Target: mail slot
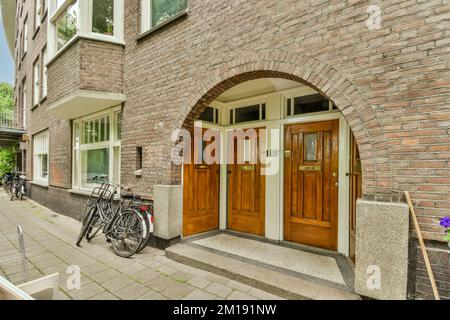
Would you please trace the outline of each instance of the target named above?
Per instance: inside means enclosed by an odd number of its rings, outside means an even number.
[[[239,169],[242,171],[253,171],[255,170],[255,166],[253,165],[243,165],[239,166]]]
[[[320,166],[300,166],[299,169],[299,171],[322,171],[322,167]]]
[[[196,165],[195,168],[198,169],[209,169],[209,166],[207,165]]]

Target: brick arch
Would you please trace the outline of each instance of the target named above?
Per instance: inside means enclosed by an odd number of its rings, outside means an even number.
[[[304,56],[290,52],[278,51],[267,51],[260,53],[243,53],[231,60],[214,67],[209,73],[200,75],[192,80],[197,89],[189,92],[196,92],[186,97],[186,103],[180,111],[180,115],[173,128],[191,128],[194,122],[211,102],[222,93],[236,85],[251,80],[263,78],[281,78],[295,81],[310,86],[332,101],[343,114],[356,138],[360,151],[363,169],[363,198],[384,201],[394,201],[399,198],[392,189],[392,175],[386,139],[381,125],[376,116],[374,111],[358,88],[349,79],[327,64],[312,57]],[[180,183],[180,166],[172,166],[172,183]]]

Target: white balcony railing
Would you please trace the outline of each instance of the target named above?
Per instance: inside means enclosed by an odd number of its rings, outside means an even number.
[[[0,129],[24,130],[25,130],[26,121],[24,110],[23,108],[14,108],[14,110],[10,111],[6,111],[0,112]]]

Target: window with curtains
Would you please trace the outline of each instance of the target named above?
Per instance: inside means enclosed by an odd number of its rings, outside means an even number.
[[[120,166],[121,144],[121,108],[118,107],[101,113],[74,121],[74,153],[73,170],[74,174],[73,181],[73,189],[92,189],[96,185],[95,176],[107,176],[116,183],[120,183]]]
[[[33,170],[33,179],[35,182],[39,182],[43,183],[48,184],[49,170],[49,131],[47,130],[38,134],[33,137],[33,151],[34,155]]]

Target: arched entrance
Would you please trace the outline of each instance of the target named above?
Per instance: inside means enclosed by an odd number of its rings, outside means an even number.
[[[282,156],[282,172],[276,177],[265,177],[264,186],[251,178],[233,178],[233,169],[229,165],[221,166],[217,184],[211,182],[211,171],[208,180],[217,193],[217,214],[212,215],[221,229],[229,229],[263,235],[273,240],[287,240],[349,253],[351,211],[354,206],[350,198],[351,194],[369,199],[390,200],[396,196],[391,193],[391,176],[386,145],[380,126],[372,109],[354,85],[334,69],[312,58],[303,58],[290,53],[272,53],[244,55],[232,63],[222,65],[206,78],[199,76],[199,92],[189,97],[191,106],[183,110],[178,126],[191,131],[195,122],[206,113],[212,116],[212,122],[205,127],[220,127],[259,128],[263,123],[266,129],[271,129],[274,124],[281,132],[279,150],[265,150],[265,152],[280,151],[291,151],[291,161],[285,152]],[[300,100],[301,95],[291,97],[290,113],[286,114],[288,99],[285,94],[276,90],[271,93],[280,94],[277,119],[262,119],[263,106],[266,113],[272,112],[263,101],[247,104],[243,102],[251,97],[263,96],[269,93],[249,89],[246,95],[233,89],[263,79],[277,79],[294,82],[299,86],[310,89],[309,95],[318,95],[329,102],[330,109],[312,113],[295,110],[295,99]],[[251,205],[264,207],[264,212],[259,209],[260,219],[247,222],[247,227],[263,220],[263,226],[256,231],[233,226],[233,205],[236,191],[247,190],[252,197]],[[350,193],[350,172],[351,138],[359,146],[358,157],[364,178],[359,180],[359,185],[352,184],[352,188],[362,188],[359,192]],[[258,105],[260,120],[266,120],[269,124],[251,120],[246,123],[233,123],[237,111],[229,112],[240,107],[254,107]],[[225,112],[213,106],[226,94],[235,90],[235,100],[225,101]],[[172,166],[172,183],[182,183],[181,167]],[[264,187],[263,191],[241,186],[229,188],[237,180]],[[305,158],[305,146],[309,144],[318,146],[311,157]],[[236,171],[250,175],[257,170],[249,167]],[[294,205],[300,215],[307,215],[308,222],[302,217],[292,216]],[[301,171],[302,181],[286,181],[293,175],[298,176]],[[214,124],[216,112],[227,119]],[[200,228],[199,232],[217,229],[215,222],[207,228]],[[280,194],[275,201],[271,201],[269,195],[274,192]],[[345,240],[341,239],[341,226],[345,226]],[[334,189],[346,189],[346,197]],[[194,220],[184,216],[183,225]],[[254,194],[260,195],[260,201],[255,204]],[[345,219],[336,212],[346,211]],[[278,217],[268,214],[278,210]],[[298,188],[300,184],[309,185],[308,188]],[[204,166],[198,170],[211,170]],[[299,135],[304,139],[299,144]],[[305,234],[314,235],[305,239]],[[232,105],[239,99],[239,105]],[[276,189],[271,188],[274,184],[278,185]],[[312,219],[320,216],[319,221]],[[347,137],[344,142],[341,137]]]

